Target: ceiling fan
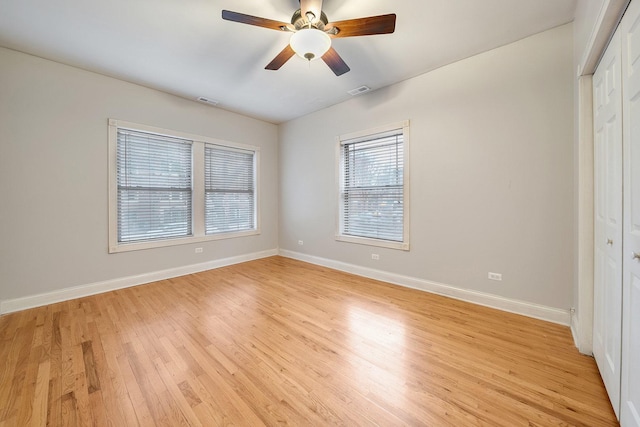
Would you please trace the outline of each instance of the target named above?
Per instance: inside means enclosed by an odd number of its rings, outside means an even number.
[[[278,70],[293,56],[297,54],[309,61],[321,58],[338,77],[351,69],[331,46],[331,38],[339,38],[393,33],[395,29],[396,14],[390,14],[332,22],[330,22],[322,9],[323,0],[300,0],[300,9],[295,11],[289,23],[253,16],[226,10],[222,10],[222,18],[226,20],[241,23],[292,33],[290,43],[264,68],[270,70]]]

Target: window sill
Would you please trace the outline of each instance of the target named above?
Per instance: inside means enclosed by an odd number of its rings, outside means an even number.
[[[370,246],[380,247],[400,250],[407,251],[411,250],[408,242],[395,242],[383,240],[368,238],[349,236],[337,234],[334,238],[338,241],[358,244]]]
[[[261,234],[259,230],[250,230],[248,231],[223,233],[200,236],[196,236],[172,239],[167,239],[141,242],[127,243],[122,243],[109,246],[109,253],[118,253],[132,251],[158,248],[205,242],[219,240],[236,238]]]

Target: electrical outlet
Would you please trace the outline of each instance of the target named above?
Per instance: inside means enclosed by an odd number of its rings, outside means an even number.
[[[298,245],[302,246],[304,244],[303,240],[298,240]]]
[[[498,273],[489,272],[488,275],[488,279],[498,281],[502,281],[502,274]]]
[[[374,260],[378,260],[380,259],[379,254],[371,254],[371,259]]]
[[[195,248],[195,253],[203,253],[203,248],[199,247],[200,248]]]

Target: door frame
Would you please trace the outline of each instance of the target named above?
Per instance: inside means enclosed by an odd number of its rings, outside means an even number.
[[[572,309],[571,328],[575,343],[580,352],[591,355],[593,350],[593,303],[594,281],[594,168],[593,101],[592,78],[596,68],[628,5],[631,0],[604,0],[597,19],[591,33],[587,47],[577,67],[577,100],[576,111],[577,123],[576,130],[577,134],[574,140],[575,177],[576,181],[575,194],[575,232],[574,279],[577,283],[573,286],[577,291],[577,306]]]

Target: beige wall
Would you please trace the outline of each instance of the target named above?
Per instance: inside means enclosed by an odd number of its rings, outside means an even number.
[[[56,291],[61,289],[185,266],[277,248],[277,126],[125,82],[9,50],[0,48],[0,244],[0,301]],[[107,180],[107,119],[113,118],[261,147],[261,196],[262,234],[257,236],[108,255]],[[194,254],[194,246],[203,247],[203,254]]]
[[[573,262],[573,100],[572,25],[568,24],[354,99],[287,123],[280,125],[280,248],[313,256],[404,275],[545,306],[568,310],[572,302]],[[335,241],[337,200],[336,195],[335,136],[375,127],[405,119],[411,120],[411,246],[410,252],[382,249]],[[488,281],[488,271],[503,273],[503,282]],[[371,253],[380,253],[380,261],[371,261]]]

